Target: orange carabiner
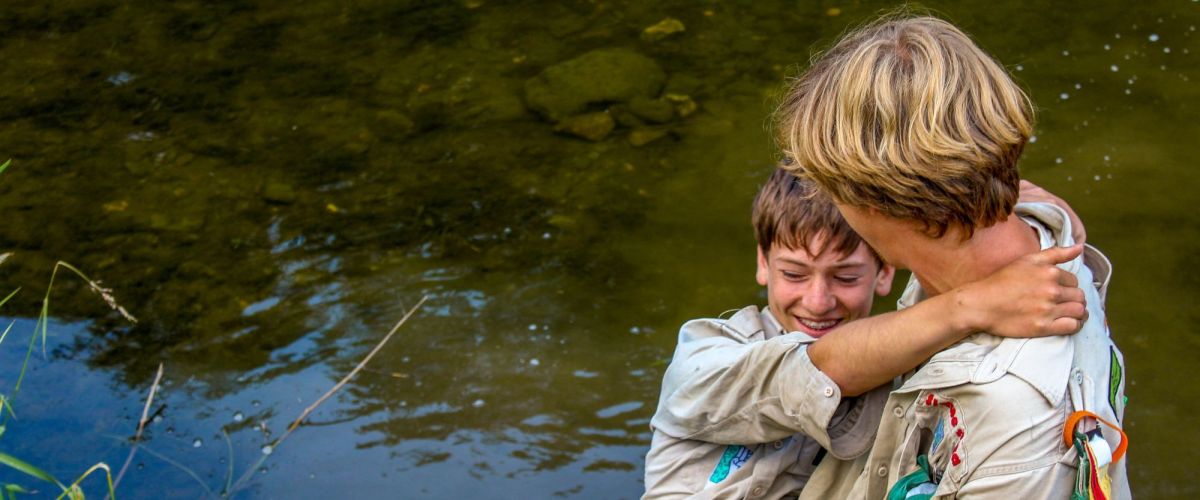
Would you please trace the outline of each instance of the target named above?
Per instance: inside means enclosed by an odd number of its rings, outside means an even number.
[[[1128,444],[1128,438],[1125,432],[1120,427],[1109,422],[1094,413],[1087,411],[1075,411],[1067,418],[1063,433],[1064,442],[1069,447],[1073,446],[1073,433],[1078,423],[1082,418],[1089,417],[1094,418],[1104,424],[1116,430],[1120,435],[1120,443],[1114,451],[1112,455],[1112,462],[1116,462],[1124,456],[1126,452]]]

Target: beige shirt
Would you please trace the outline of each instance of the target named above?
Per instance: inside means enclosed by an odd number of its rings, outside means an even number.
[[[690,321],[683,326],[674,356],[665,374],[658,409],[652,420],[653,440],[646,461],[645,498],[770,498],[795,497],[804,486],[826,450],[835,458],[851,459],[865,454],[871,444],[887,390],[878,390],[858,398],[842,399],[839,387],[810,362],[806,345],[816,340],[802,333],[785,333],[770,312],[751,306],[740,310],[727,320],[705,319]]]
[[[1123,426],[1125,375],[1122,355],[1110,339],[1102,303],[1111,271],[1107,258],[1089,246],[1083,257],[1060,266],[1076,275],[1086,295],[1090,317],[1080,332],[1072,336],[1031,339],[1006,339],[979,333],[939,353],[909,377],[888,397],[877,439],[868,457],[854,462],[825,461],[816,472],[823,490],[813,481],[802,498],[883,499],[899,478],[917,469],[916,456],[927,453],[936,475],[942,476],[933,498],[1011,498],[1024,500],[1071,497],[1076,474],[1076,451],[1063,442],[1063,428],[1068,415],[1075,410],[1088,410]],[[1020,204],[1015,211],[1040,233],[1041,247],[1072,245],[1070,222],[1059,208],[1044,204]],[[1123,458],[1107,468],[1112,480],[1112,499],[1131,498]],[[925,297],[918,282],[911,280],[899,304],[902,309]],[[1105,439],[1115,451],[1120,435],[1101,425]]]

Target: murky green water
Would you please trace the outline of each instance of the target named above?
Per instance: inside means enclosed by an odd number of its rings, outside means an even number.
[[[18,321],[0,349],[0,392],[9,394],[54,261],[67,260],[106,284],[141,323],[131,327],[71,278],[60,277],[52,298],[48,357],[35,357],[0,447],[68,479],[100,460],[120,468],[158,362],[167,368],[145,444],[121,484],[120,497],[195,498],[241,475],[273,437],[356,363],[422,294],[431,300],[372,364],[269,457],[238,495],[248,497],[636,497],[661,375],[682,321],[765,300],[753,283],[749,202],[775,158],[765,126],[776,94],[813,49],[888,3],[684,2],[180,2],[64,0],[9,7],[0,12],[0,151],[14,163],[0,178],[0,250],[16,252],[1,268],[0,290],[24,287],[5,312]],[[1109,299],[1110,322],[1130,365],[1128,428],[1134,490],[1140,498],[1190,498],[1199,494],[1200,440],[1192,429],[1200,407],[1197,383],[1200,218],[1195,217],[1199,3],[1003,5],[975,2],[938,5],[1008,66],[1031,91],[1040,111],[1037,137],[1022,162],[1023,173],[1071,201],[1088,223],[1089,239],[1112,257],[1116,272]],[[628,48],[652,59],[664,73],[652,92],[674,96],[631,114],[632,103],[612,109],[616,128],[595,143],[561,132],[525,105],[524,84],[543,70],[595,49]],[[642,38],[642,31],[671,16],[687,29],[656,41]],[[654,79],[651,71],[629,77],[638,85]]]

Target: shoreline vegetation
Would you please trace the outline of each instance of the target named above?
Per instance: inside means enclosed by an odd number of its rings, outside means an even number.
[[[410,309],[354,368],[296,417],[282,434],[263,448],[260,457],[234,481],[234,464],[233,449],[228,432],[221,429],[229,450],[227,476],[220,493],[215,491],[187,466],[142,444],[142,432],[151,419],[150,409],[163,377],[164,365],[159,363],[155,377],[150,387],[135,433],[129,440],[131,449],[114,479],[110,465],[102,461],[91,466],[68,485],[43,469],[0,450],[0,464],[38,480],[54,484],[61,492],[56,498],[78,500],[86,498],[82,482],[98,471],[104,471],[107,493],[104,499],[116,499],[116,491],[140,448],[181,470],[196,481],[211,498],[228,498],[247,486],[252,475],[293,432],[304,423],[308,416],[359,373],[399,330],[430,298],[426,294]],[[12,391],[8,394],[0,393],[0,438],[7,431],[10,420],[17,418],[11,402],[19,392],[39,337],[43,359],[46,359],[46,340],[48,333],[50,298],[59,269],[65,269],[73,273],[85,282],[90,290],[102,298],[109,308],[131,323],[136,324],[138,320],[116,301],[111,289],[105,288],[70,263],[57,261],[52,271],[34,328]],[[18,494],[34,494],[39,492],[16,483],[5,483],[0,499],[15,500]],[[12,319],[0,335],[0,347],[8,336],[16,321]],[[18,287],[0,300],[0,309],[20,291]],[[0,265],[13,255],[9,252],[0,254]],[[0,175],[11,165],[11,159],[0,165]]]

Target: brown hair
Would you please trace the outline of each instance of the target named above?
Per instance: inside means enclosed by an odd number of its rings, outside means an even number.
[[[776,114],[781,148],[795,162],[786,168],[809,176],[841,204],[874,209],[887,216],[921,222],[930,236],[941,237],[951,226],[964,229],[963,238],[969,238],[977,227],[988,227],[1009,217],[1018,194],[1019,173],[1016,164],[1032,131],[1033,107],[1026,94],[996,62],[953,25],[934,17],[888,16],[846,35],[831,49],[816,59],[807,72],[795,81]]]
[[[843,256],[853,253],[864,241],[846,222],[830,198],[811,180],[796,177],[783,168],[777,168],[760,189],[753,203],[752,217],[757,243],[765,256],[776,243],[791,250],[802,249],[814,257],[828,250],[832,250]],[[824,236],[825,240],[820,248],[814,248],[809,245],[819,236]],[[867,245],[876,262],[882,265],[882,259]]]

